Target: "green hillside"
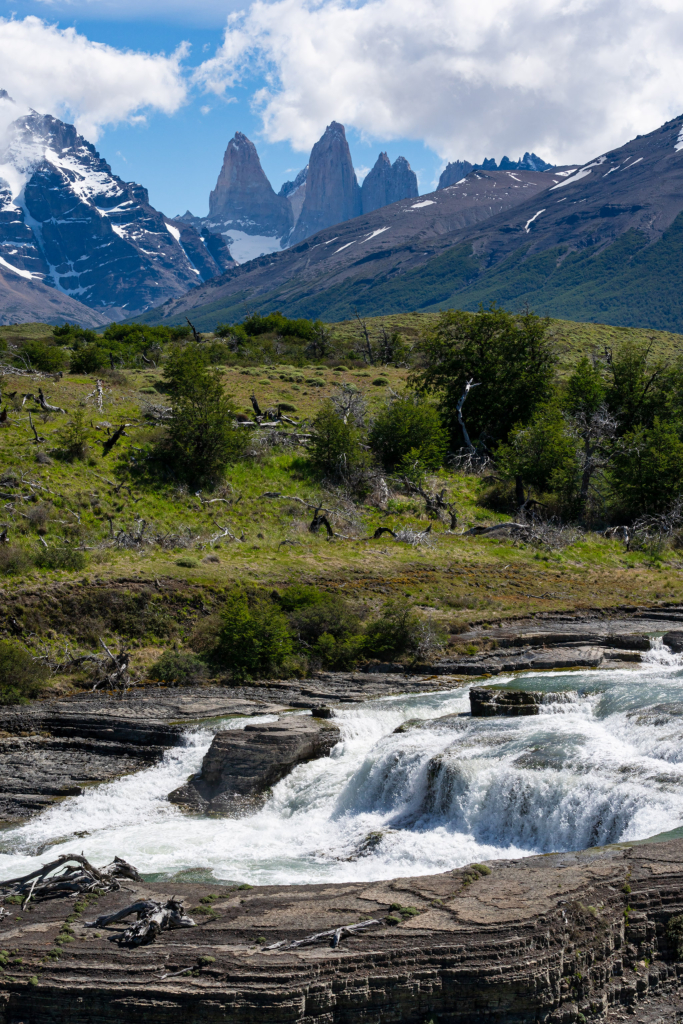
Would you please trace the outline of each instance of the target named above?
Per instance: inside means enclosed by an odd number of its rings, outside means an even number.
[[[514,311],[527,304],[540,314],[566,319],[666,331],[683,331],[683,217],[681,213],[658,242],[650,245],[644,235],[632,229],[598,253],[587,250],[570,253],[562,246],[529,255],[531,242],[491,269],[482,268],[466,241],[418,268],[399,274],[369,279],[361,275],[333,288],[291,299],[292,286],[256,297],[245,291],[193,309],[192,320],[200,330],[211,330],[217,322],[238,322],[255,306],[262,314],[277,309],[289,316],[338,321],[352,317],[356,309],[365,317],[418,310],[427,311],[454,308],[473,310],[492,301]],[[160,310],[151,310],[138,320],[147,323],[160,323]],[[184,322],[184,314],[163,321],[170,324]]]

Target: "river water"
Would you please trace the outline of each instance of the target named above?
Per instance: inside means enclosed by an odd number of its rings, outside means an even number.
[[[546,691],[538,717],[471,719],[467,686],[436,694],[382,699],[335,713],[343,738],[330,757],[301,766],[276,786],[263,810],[239,820],[186,814],[166,801],[166,795],[199,768],[213,733],[205,728],[187,732],[184,747],[169,750],[159,765],[69,798],[26,823],[0,832],[0,878],[17,875],[62,852],[83,852],[97,866],[122,855],[150,879],[238,881],[256,884],[366,880],[438,872],[475,861],[589,847],[624,840],[643,839],[683,828],[683,658],[669,654],[659,643],[636,670],[536,673],[495,680],[497,685]],[[247,721],[226,720],[215,728],[241,728]],[[248,721],[271,721],[271,715]]]

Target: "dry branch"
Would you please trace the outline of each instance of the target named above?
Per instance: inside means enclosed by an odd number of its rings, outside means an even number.
[[[118,857],[110,864],[101,869],[95,868],[83,855],[65,854],[27,874],[16,878],[0,881],[0,893],[3,897],[16,896],[25,896],[22,907],[26,906],[30,900],[41,900],[60,896],[97,891],[102,892],[118,890],[120,885],[117,879],[123,877],[135,880],[140,880],[136,869]]]
[[[186,927],[195,927],[195,921],[184,913],[183,901],[172,898],[164,904],[151,900],[136,902],[112,914],[99,916],[95,921],[85,923],[85,927],[104,927],[136,914],[138,920],[122,932],[111,937],[121,945],[138,946],[152,942],[162,930]]]
[[[378,919],[371,919],[359,923],[328,930],[310,935],[302,939],[289,942],[287,940],[283,940],[264,947],[267,950],[280,949],[284,947],[289,948],[296,948],[301,946],[314,944],[327,938],[331,938],[331,947],[336,948],[344,935],[350,935],[369,926],[382,924]]]

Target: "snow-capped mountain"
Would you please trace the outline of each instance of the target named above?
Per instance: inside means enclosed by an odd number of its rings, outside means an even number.
[[[50,116],[32,112],[11,124],[8,143],[0,154],[0,269],[28,281],[43,283],[113,319],[126,319],[221,274],[234,264],[222,239],[166,217],[150,205],[147,190],[139,184],[123,182],[74,127]]]

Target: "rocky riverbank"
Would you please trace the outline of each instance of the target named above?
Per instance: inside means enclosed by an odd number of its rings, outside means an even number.
[[[126,882],[126,891],[108,893],[87,908],[67,900],[52,900],[22,914],[17,907],[0,919],[0,947],[9,950],[0,979],[0,1024],[140,1024],[201,1024],[220,1021],[325,1024],[349,1022],[488,1024],[570,1024],[604,1016],[615,1021],[648,1005],[647,1021],[677,1019],[683,970],[676,918],[683,913],[683,840],[662,843],[614,847],[473,866],[432,876],[335,885],[258,887]],[[118,925],[87,929],[84,922],[140,899],[166,900],[172,896],[183,899],[198,926],[161,933],[153,944],[134,949],[118,946],[114,939]],[[363,920],[374,923],[335,942],[333,934],[295,945],[300,940]]]

